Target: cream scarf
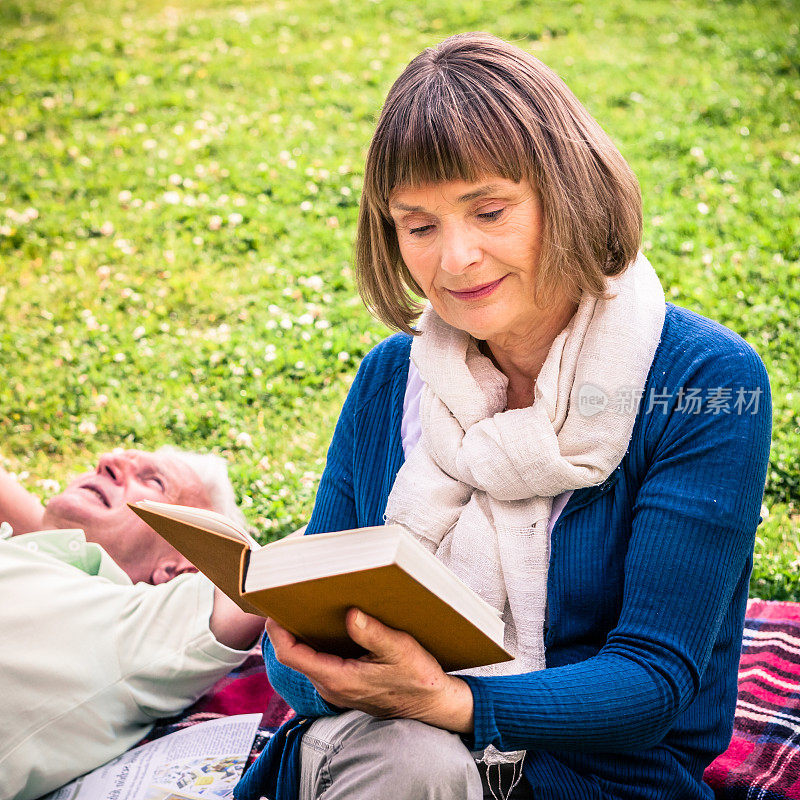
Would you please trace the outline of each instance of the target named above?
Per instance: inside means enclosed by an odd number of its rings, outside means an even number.
[[[614,402],[641,395],[665,320],[665,298],[656,274],[642,254],[621,276],[608,280],[609,300],[584,296],[568,326],[555,338],[536,382],[534,403],[528,408],[505,411],[507,379],[479,349],[467,333],[447,325],[428,305],[419,322],[421,333],[412,344],[411,357],[425,384],[420,403],[422,438],[397,475],[386,509],[386,523],[404,526],[501,614],[506,624],[504,645],[516,660],[468,671],[480,675],[518,674],[545,668],[543,635],[549,553],[547,529],[554,497],[564,492],[601,483],[624,458],[637,411]]]

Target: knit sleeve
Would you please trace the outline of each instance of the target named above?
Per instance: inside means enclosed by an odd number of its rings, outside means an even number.
[[[642,750],[663,741],[676,717],[693,702],[732,598],[746,592],[768,460],[771,422],[769,384],[762,363],[744,343],[738,348],[727,347],[706,355],[680,377],[686,386],[700,387],[705,398],[718,398],[694,414],[677,404],[652,411],[665,417],[651,424],[662,427],[649,452],[648,468],[633,502],[632,526],[625,562],[622,609],[617,623],[596,655],[584,661],[519,676],[486,678],[466,677],[475,702],[474,750],[493,744],[501,750],[532,749],[592,752]],[[602,527],[606,520],[592,518],[591,523]],[[747,405],[738,401],[745,389]]]

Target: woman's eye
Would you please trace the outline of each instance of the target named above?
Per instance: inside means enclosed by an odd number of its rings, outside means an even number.
[[[504,208],[500,208],[492,211],[478,213],[478,217],[483,220],[492,221],[498,219],[501,215],[505,209]]]
[[[432,230],[434,226],[432,225],[425,225],[423,226],[413,227],[409,229],[409,234],[416,236],[420,236],[425,234]]]
[[[156,476],[151,476],[148,480],[149,482],[158,487],[161,491],[165,491],[165,483],[160,477]]]

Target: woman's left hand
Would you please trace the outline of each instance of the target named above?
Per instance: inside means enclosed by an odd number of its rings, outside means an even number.
[[[306,675],[325,701],[333,705],[349,709],[357,709],[379,718],[403,718],[416,719],[434,726],[461,733],[470,733],[473,728],[473,700],[471,691],[465,682],[444,672],[436,660],[410,635],[388,627],[357,609],[349,609],[346,620],[347,630],[352,639],[367,650],[367,654],[357,659],[345,659],[331,654],[319,652],[301,642],[272,619],[267,620],[266,629],[278,660],[283,664]]]

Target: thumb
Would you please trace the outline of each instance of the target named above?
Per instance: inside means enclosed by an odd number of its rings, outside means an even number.
[[[346,623],[349,636],[358,644],[380,659],[391,658],[399,648],[396,639],[401,633],[384,625],[379,621],[356,608],[352,608],[347,612]]]

